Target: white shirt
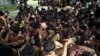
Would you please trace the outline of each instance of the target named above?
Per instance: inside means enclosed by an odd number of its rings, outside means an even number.
[[[100,8],[100,1],[98,0],[97,3],[97,4]]]

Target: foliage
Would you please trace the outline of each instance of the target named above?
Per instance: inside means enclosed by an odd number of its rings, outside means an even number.
[[[4,5],[0,5],[0,11],[7,11],[5,10],[10,11],[12,11],[17,10],[17,6],[15,5],[6,5],[8,6]]]

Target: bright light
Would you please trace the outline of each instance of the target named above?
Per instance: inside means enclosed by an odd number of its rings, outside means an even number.
[[[28,0],[27,3],[29,6],[34,6],[32,7],[38,6],[38,1]]]

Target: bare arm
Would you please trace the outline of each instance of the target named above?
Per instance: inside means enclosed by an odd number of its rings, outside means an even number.
[[[67,49],[68,43],[65,43],[63,50],[63,52],[62,56],[66,56],[67,54]]]
[[[0,19],[4,22],[4,27],[7,27],[7,23],[5,18],[1,16],[0,15]]]
[[[63,53],[62,56],[67,56],[67,49],[69,44],[74,43],[74,40],[71,38],[69,39],[68,40],[65,44],[63,49]]]

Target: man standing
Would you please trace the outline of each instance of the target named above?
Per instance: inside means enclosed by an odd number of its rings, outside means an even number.
[[[96,17],[99,17],[100,16],[99,12],[100,14],[100,0],[97,0],[96,5],[96,9],[95,13]]]
[[[27,1],[29,0],[20,0],[20,6],[22,6],[26,8],[27,8]]]

